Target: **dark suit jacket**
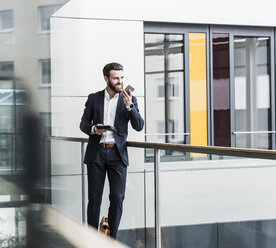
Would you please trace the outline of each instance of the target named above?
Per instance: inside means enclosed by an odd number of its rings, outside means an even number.
[[[91,129],[93,125],[103,124],[104,104],[104,91],[105,90],[90,94],[86,103],[83,115],[81,119],[80,126],[81,131],[89,135],[89,139],[88,144],[85,155],[84,163],[88,164],[93,163],[97,153],[101,136],[96,134],[91,134]],[[137,100],[133,95],[132,100],[134,106],[131,111],[127,111],[120,92],[117,106],[116,115],[114,125],[117,130],[114,134],[115,141],[122,160],[125,165],[128,165],[128,158],[126,142],[127,137],[128,133],[128,125],[129,119],[132,126],[135,130],[140,131],[143,129],[144,121],[141,116],[138,109]]]

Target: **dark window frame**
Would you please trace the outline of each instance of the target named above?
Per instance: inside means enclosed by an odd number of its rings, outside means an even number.
[[[162,23],[144,22],[144,42],[145,40],[145,34],[164,34],[183,35],[184,39],[183,64],[183,76],[184,104],[183,108],[184,112],[184,133],[190,133],[190,109],[189,86],[189,33],[206,33],[206,66],[207,94],[207,131],[208,143],[210,146],[210,131],[211,133],[209,122],[210,124],[210,115],[209,110],[210,106],[209,87],[209,59],[208,61],[209,55],[209,34],[208,25],[179,24]],[[179,161],[184,160],[191,159],[187,152],[187,158],[183,159],[183,156],[162,156],[162,161]],[[145,162],[152,162],[154,157],[147,157],[146,152],[145,153]],[[145,68],[144,69],[145,73],[144,78],[144,89],[146,90],[146,63],[144,63]],[[190,137],[188,134],[185,138],[185,144],[190,144]],[[147,111],[146,108],[146,97],[144,99],[145,112],[145,116]],[[145,129],[146,130],[147,121],[145,117]],[[144,43],[144,52],[145,50],[145,41]],[[144,95],[146,96],[146,91]],[[145,56],[144,59],[145,62]]]
[[[275,124],[275,89],[275,44],[276,35],[275,33],[276,29],[269,27],[238,26],[219,25],[210,25],[210,34],[216,33],[220,33],[229,34],[229,45],[230,83],[230,119],[231,141],[231,147],[236,147],[236,135],[234,134],[235,130],[235,117],[234,108],[235,104],[234,79],[234,37],[269,37],[270,39],[270,76],[270,87],[271,125],[271,131],[275,132],[276,129]],[[276,149],[275,140],[276,134],[272,132],[271,137],[271,149],[274,150]],[[210,74],[211,89],[212,91],[213,86],[212,67],[212,53],[210,59],[210,68],[211,76]],[[211,118],[212,131],[213,129],[213,109],[210,111],[212,115]],[[211,91],[211,102],[213,98],[213,92]],[[212,145],[214,138],[212,133],[212,135]],[[210,40],[211,44],[212,47],[212,40]],[[213,103],[210,104],[213,106]]]
[[[276,48],[276,28],[268,27],[239,26],[223,25],[212,25],[208,24],[204,25],[198,24],[163,23],[162,23],[150,22],[144,22],[144,36],[148,33],[153,34],[184,34],[184,98],[184,112],[185,132],[189,132],[190,128],[189,94],[188,96],[189,89],[188,85],[189,79],[189,54],[188,43],[189,39],[188,34],[197,32],[206,33],[206,39],[207,75],[207,125],[208,145],[214,145],[214,134],[213,130],[214,126],[213,105],[213,71],[212,62],[213,64],[212,55],[212,33],[222,33],[229,34],[229,56],[230,60],[229,64],[230,82],[230,113],[231,147],[235,147],[236,145],[235,135],[233,134],[234,128],[234,115],[233,110],[234,98],[233,77],[234,73],[233,60],[233,54],[234,50],[233,43],[233,37],[236,36],[252,37],[269,36],[271,41],[270,44],[270,79],[271,115],[271,131],[274,132],[271,136],[271,145],[272,149],[276,149],[276,118],[275,114],[276,106],[276,95],[275,76],[276,70],[275,66]],[[182,160],[179,158],[168,159],[164,157],[163,160],[173,161]],[[144,88],[146,91],[146,72],[144,78]],[[144,99],[145,113],[146,117],[146,96]],[[148,159],[145,154],[145,161],[153,161],[153,159]],[[189,137],[187,137],[185,144],[190,143]],[[147,120],[145,120],[145,127],[147,124]],[[143,71],[147,71],[145,67]]]

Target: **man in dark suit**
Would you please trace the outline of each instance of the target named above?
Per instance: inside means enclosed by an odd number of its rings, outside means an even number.
[[[143,128],[144,122],[139,112],[136,98],[133,96],[131,91],[125,91],[123,87],[123,66],[117,63],[109,63],[103,69],[104,79],[107,85],[104,90],[90,94],[86,103],[83,115],[81,119],[80,129],[89,136],[88,146],[86,150],[84,163],[87,163],[88,183],[88,206],[87,210],[88,224],[98,229],[101,203],[105,178],[107,173],[109,182],[110,192],[109,196],[110,204],[108,212],[108,220],[110,228],[110,236],[116,239],[118,229],[122,213],[122,205],[125,194],[125,189],[128,160],[126,141],[128,133],[128,124],[129,120],[134,130],[141,131]],[[116,130],[115,132],[97,128],[99,124],[114,126]]]

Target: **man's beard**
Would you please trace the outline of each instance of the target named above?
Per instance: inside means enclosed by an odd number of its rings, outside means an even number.
[[[116,88],[112,83],[111,83],[109,79],[108,80],[108,85],[111,90],[117,93],[120,93],[122,91],[117,89]],[[120,85],[121,85],[121,84],[120,83]]]

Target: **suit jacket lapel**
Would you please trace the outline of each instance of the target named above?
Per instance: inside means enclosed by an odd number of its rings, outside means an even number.
[[[104,119],[103,121],[104,107],[104,102],[105,94],[105,90],[103,90],[100,95],[100,98],[97,100],[99,100],[99,104],[100,118],[101,124],[105,124],[103,123]]]
[[[116,110],[116,114],[114,124],[115,128],[116,127],[119,120],[118,119],[119,113],[121,110],[123,102],[123,98],[121,93],[119,93],[119,97]]]

